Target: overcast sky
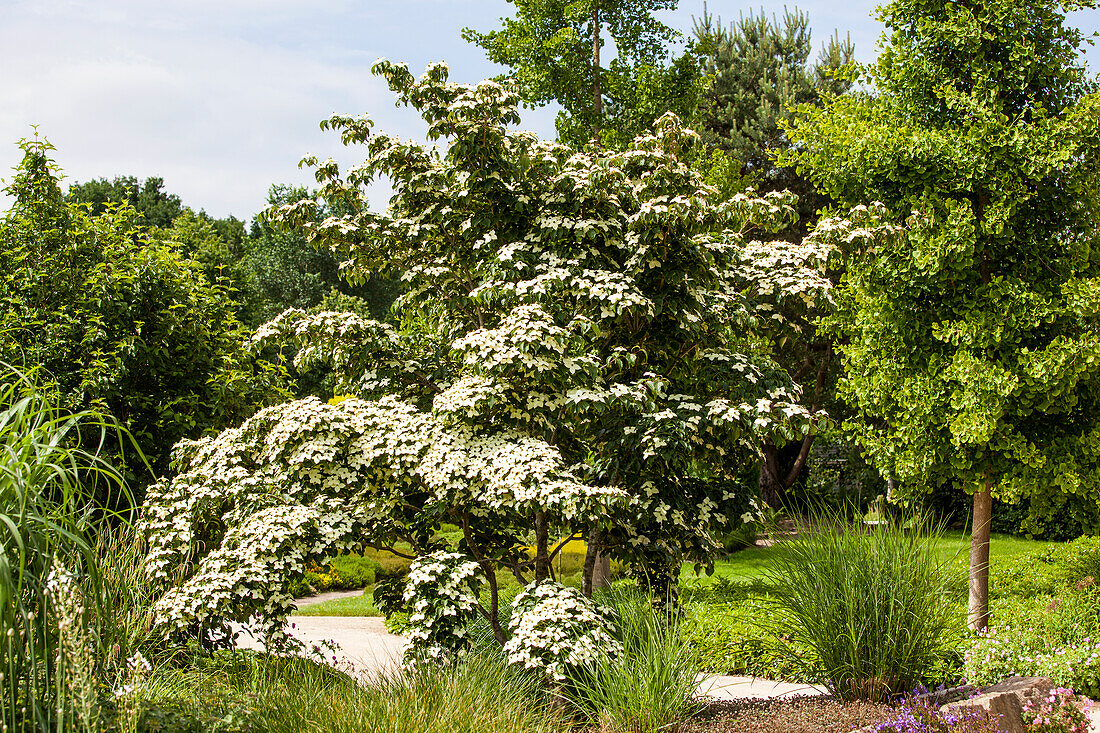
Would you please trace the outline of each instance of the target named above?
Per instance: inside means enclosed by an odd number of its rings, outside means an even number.
[[[7,179],[20,154],[14,143],[33,134],[31,124],[57,148],[55,156],[69,182],[121,175],[158,176],[188,205],[218,217],[233,214],[245,220],[261,209],[271,183],[311,183],[309,174],[296,166],[306,153],[355,162],[362,156],[341,149],[333,134],[319,132],[318,122],[334,113],[369,114],[380,129],[420,138],[423,129],[410,111],[395,108],[388,90],[368,70],[378,57],[407,62],[415,75],[430,61],[447,61],[454,81],[476,81],[500,72],[459,35],[463,26],[489,31],[513,8],[503,0],[0,0],[0,178]],[[860,60],[872,60],[882,27],[871,17],[874,1],[811,0],[795,4],[808,13],[816,47],[835,30],[850,34]],[[678,10],[662,17],[667,24],[690,33],[693,17],[703,13],[703,0],[681,0]],[[762,4],[711,0],[708,10],[728,21]],[[543,109],[525,113],[524,127],[553,136],[553,111]],[[1075,22],[1090,33],[1100,27],[1100,11],[1075,15]],[[768,12],[782,12],[782,3],[763,3]],[[1088,55],[1094,71],[1100,56],[1095,49]]]

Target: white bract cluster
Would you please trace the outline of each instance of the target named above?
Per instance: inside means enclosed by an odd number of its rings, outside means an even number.
[[[479,565],[463,554],[437,551],[415,560],[410,569],[404,594],[404,600],[411,610],[406,631],[412,645],[405,656],[411,660],[440,660],[451,658],[468,646],[466,627],[475,618],[479,608],[479,590],[483,580]]]
[[[614,627],[611,615],[575,590],[551,581],[544,581],[528,587],[514,599],[509,627],[512,635],[504,648],[510,662],[543,673],[549,680],[565,681],[569,669],[590,664],[605,656],[617,656],[622,653],[621,644],[613,637]]]
[[[550,507],[568,517],[592,515],[622,494],[614,489],[595,487],[577,480],[553,448],[528,436],[506,432],[494,434],[449,427],[430,414],[393,398],[372,402],[351,398],[332,404],[311,397],[262,410],[238,428],[178,446],[174,457],[177,476],[150,486],[141,525],[149,541],[149,573],[167,582],[182,567],[190,573],[157,602],[161,622],[182,629],[234,620],[251,625],[268,637],[282,635],[282,621],[292,606],[288,582],[309,564],[383,536],[392,526],[394,515],[409,495],[427,496],[429,504],[467,507],[473,514],[508,522],[517,513]]]

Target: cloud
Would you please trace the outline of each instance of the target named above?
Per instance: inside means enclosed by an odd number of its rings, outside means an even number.
[[[124,12],[125,4],[95,3],[36,5],[4,24],[0,34],[5,81],[0,88],[0,143],[12,143],[31,134],[32,123],[57,147],[56,158],[70,181],[119,175],[163,176],[167,189],[215,215],[247,215],[260,209],[269,185],[275,182],[309,182],[309,173],[297,170],[296,163],[305,153],[349,158],[333,135],[320,133],[317,122],[335,112],[359,113],[375,109],[380,126],[413,132],[418,122],[408,110],[395,109],[384,83],[368,73],[373,57],[342,52],[328,54],[263,41],[232,30],[207,33],[197,32],[198,15],[190,14],[173,23],[170,16],[144,18]],[[0,146],[0,166],[8,170],[18,162],[19,151],[11,144]],[[242,14],[260,2],[237,2],[226,12]]]
[[[342,150],[335,135],[318,130],[318,122],[335,112],[372,115],[378,127],[408,138],[421,138],[424,127],[412,111],[394,107],[391,94],[368,70],[378,56],[407,62],[415,74],[431,61],[448,61],[455,81],[475,81],[501,72],[478,50],[460,39],[463,26],[489,31],[515,8],[504,0],[69,0],[0,1],[0,69],[0,178],[19,161],[16,140],[31,135],[31,123],[57,147],[56,159],[71,182],[121,175],[164,177],[167,189],[214,215],[250,216],[261,208],[271,183],[312,183],[310,174],[295,167],[307,152],[351,164],[362,159],[360,152]],[[851,29],[860,59],[870,60],[881,26],[869,18],[872,0],[839,5],[831,0],[807,0],[801,5],[809,14],[817,45],[836,28]],[[690,32],[692,16],[702,14],[702,0],[685,0],[665,21]],[[525,125],[546,136],[553,136],[553,109],[524,112]],[[732,21],[741,10],[712,0],[711,10]],[[389,193],[385,185],[371,194],[372,204],[379,207]],[[1095,29],[1096,19],[1090,15],[1081,19]]]

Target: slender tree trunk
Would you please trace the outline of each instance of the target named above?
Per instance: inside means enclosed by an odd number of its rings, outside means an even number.
[[[491,561],[481,553],[470,528],[468,515],[462,515],[462,526],[465,538],[472,554],[484,573],[490,589],[490,608],[487,612],[483,611],[493,631],[496,640],[502,647],[506,641],[503,628],[499,620],[499,592],[496,580],[495,569]]]
[[[971,630],[978,631],[987,628],[989,617],[989,548],[992,504],[990,487],[986,485],[980,491],[976,491],[973,496],[972,533],[970,552],[969,585],[968,622]]]
[[[594,591],[605,585],[609,582],[610,570],[610,562],[608,557],[603,556],[601,552],[602,540],[601,532],[598,526],[594,524],[590,529],[587,539],[587,546],[582,578],[582,593],[587,597],[591,597]]]
[[[535,581],[538,582],[550,578],[550,562],[548,548],[549,524],[545,512],[540,510],[535,514],[536,545],[535,568]]]
[[[594,1],[592,6],[591,17],[592,60],[593,94],[593,141],[598,145],[603,112],[601,80],[600,75],[600,22],[599,3]]]
[[[806,464],[815,438],[813,422],[811,422],[788,471],[784,471],[781,465],[781,452],[770,438],[763,441],[759,483],[762,499],[768,506],[775,509],[779,508],[787,490],[791,488],[797,480]],[[810,411],[816,413],[822,399],[828,369],[831,359],[831,350],[827,348],[821,357],[816,375],[813,397],[810,406]],[[808,354],[799,378],[812,366],[813,362]]]

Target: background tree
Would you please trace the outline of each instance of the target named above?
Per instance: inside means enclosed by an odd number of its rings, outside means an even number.
[[[254,218],[246,252],[240,264],[243,282],[241,297],[247,308],[249,324],[258,325],[274,318],[288,308],[313,309],[338,293],[363,300],[371,317],[380,320],[389,320],[389,309],[398,291],[398,281],[364,273],[353,283],[342,277],[340,271],[341,254],[320,248],[306,239],[305,233],[285,230],[271,224],[262,215]],[[316,198],[316,193],[301,187],[275,185],[269,190],[268,205],[272,209],[306,198]],[[323,203],[315,210],[319,221],[337,213],[329,204]]]
[[[63,408],[75,411],[90,408],[109,411],[132,433],[158,473],[166,472],[169,450],[176,441],[238,422],[264,403],[285,397],[282,371],[269,362],[254,359],[246,349],[248,334],[235,316],[235,305],[225,287],[207,281],[201,264],[147,233],[130,204],[108,204],[99,216],[89,216],[84,206],[64,200],[46,141],[23,141],[24,156],[6,193],[15,199],[0,224],[0,361],[37,368],[38,377],[59,397]]]
[[[675,9],[679,0],[510,0],[516,7],[516,17],[502,19],[501,29],[484,33],[466,28],[462,37],[485,49],[490,60],[510,68],[524,103],[539,106],[555,101],[563,107],[556,120],[559,140],[580,148],[594,139],[609,147],[624,147],[636,135],[648,129],[661,114],[671,110],[687,120],[694,110],[701,82],[693,49],[674,57],[670,47],[681,35],[653,17],[656,12]],[[608,38],[615,45],[616,58],[608,60],[602,50]]]
[[[72,203],[87,203],[93,216],[104,213],[110,204],[128,203],[137,213],[138,222],[149,227],[167,228],[185,210],[179,197],[164,190],[164,180],[159,177],[150,177],[141,182],[132,176],[117,176],[109,182],[105,177],[82,183],[73,183],[68,190],[65,198]]]
[[[783,19],[749,13],[727,27],[704,9],[703,17],[695,22],[694,32],[708,86],[702,98],[696,126],[710,151],[721,151],[720,161],[730,160],[734,169],[727,173],[762,192],[786,190],[798,194],[801,226],[808,227],[826,202],[792,167],[777,165],[776,155],[790,146],[780,124],[797,105],[818,103],[824,95],[845,93],[851,85],[849,68],[854,58],[854,44],[835,35],[824,45],[814,65],[807,64],[812,50],[808,16],[798,10],[784,10]]]
[[[870,246],[858,237],[844,247],[846,269],[829,326],[839,339],[845,370],[840,389],[862,418],[862,442],[885,474],[896,476],[908,492],[948,483],[973,495],[969,623],[984,628],[988,614],[988,550],[991,496],[1013,501],[1030,497],[1031,522],[1037,524],[1074,494],[1096,501],[1100,407],[1100,341],[1095,328],[1100,305],[1097,235],[1100,101],[1080,64],[1081,33],[1065,23],[1064,8],[1093,7],[1092,3],[986,1],[981,3],[896,0],[879,11],[890,32],[878,62],[866,71],[875,93],[830,98],[824,108],[803,107],[788,129],[793,145],[779,162],[794,165],[827,195],[844,205],[881,200],[895,224],[908,223],[906,240]]]
[[[851,85],[846,69],[852,61],[854,46],[834,36],[823,47],[815,64],[808,64],[812,48],[808,18],[803,12],[785,10],[781,21],[774,16],[747,14],[727,26],[705,10],[702,18],[696,20],[694,31],[707,84],[695,123],[705,142],[705,151],[698,165],[722,196],[728,197],[752,187],[759,192],[790,191],[798,195],[798,218],[789,230],[773,236],[798,240],[811,230],[827,200],[792,167],[776,164],[776,154],[790,146],[780,124],[798,104],[819,104],[824,95],[845,93]],[[782,308],[772,334],[773,354],[801,387],[805,407],[813,413],[826,407],[831,415],[838,414],[840,406],[835,399],[836,366],[829,337],[819,333],[815,323],[825,303],[792,299]],[[785,443],[766,438],[760,448],[759,484],[763,500],[772,507],[780,506],[796,483],[802,480],[810,451],[822,428],[818,426],[796,441]]]

